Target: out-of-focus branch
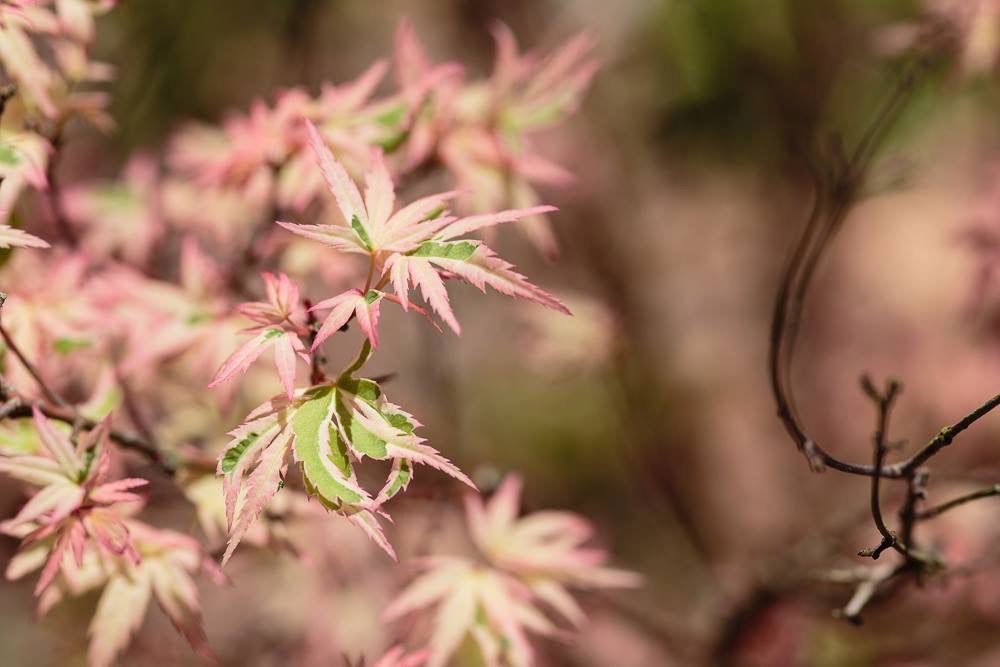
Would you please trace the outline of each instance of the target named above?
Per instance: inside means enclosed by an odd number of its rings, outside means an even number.
[[[155,452],[160,450],[152,427],[147,420],[136,400],[130,385],[124,376],[116,370],[116,379],[118,384],[121,389],[123,406],[130,419],[141,435]]]
[[[877,593],[887,584],[905,571],[905,564],[891,564],[887,563],[869,569],[866,574],[858,583],[854,594],[846,604],[836,612],[837,616],[855,624],[862,623],[861,613]]]
[[[109,437],[124,449],[137,453],[166,474],[172,476],[177,472],[176,464],[141,436],[129,431],[114,429],[109,432]],[[97,421],[84,417],[73,411],[27,401],[14,397],[8,400],[17,400],[17,406],[1,416],[8,418],[23,418],[31,416],[33,407],[37,407],[48,419],[60,421],[75,427],[79,426],[89,430],[97,427]]]
[[[60,406],[65,407],[68,405],[55,391],[50,388],[44,379],[35,367],[28,359],[13,339],[2,323],[2,310],[7,298],[5,293],[0,292],[0,334],[6,347],[17,358],[20,363],[34,380],[49,401]]]
[[[834,152],[830,171],[824,175],[815,169],[816,194],[806,226],[792,253],[780,279],[773,312],[769,349],[769,365],[771,385],[778,415],[787,431],[814,471],[821,471],[828,467],[849,473],[871,476],[874,472],[872,466],[843,461],[829,453],[809,435],[796,412],[791,379],[792,362],[803,305],[817,267],[847,216],[859,199],[871,165],[878,148],[902,112],[914,89],[921,63],[917,61],[902,72],[888,98],[848,159],[842,157],[839,150]],[[901,477],[901,472],[885,470],[879,474],[886,477]]]
[[[48,139],[52,147],[52,151],[46,167],[46,173],[47,187],[45,191],[45,199],[51,221],[63,239],[71,248],[79,247],[79,237],[69,220],[63,207],[61,189],[56,172],[64,143],[63,132],[63,121],[59,121]]]
[[[52,405],[26,399],[19,394],[4,379],[0,379],[0,418],[22,418],[31,416],[34,407],[39,409],[46,417],[69,424],[76,428],[92,429],[97,427],[97,422],[82,415],[46,385],[38,372],[16,344],[0,321],[0,333],[5,343],[40,386],[46,398]],[[151,463],[170,476],[176,472],[176,464],[169,460],[151,440],[127,431],[112,430],[108,436],[123,448],[140,454]],[[0,315],[7,296],[0,292]]]

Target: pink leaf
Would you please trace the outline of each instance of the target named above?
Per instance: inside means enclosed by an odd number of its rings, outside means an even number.
[[[357,217],[363,228],[368,229],[368,217],[359,190],[344,168],[334,157],[320,133],[311,121],[305,120],[310,145],[314,152],[317,162],[330,190],[334,196],[346,224],[350,224],[353,217]]]

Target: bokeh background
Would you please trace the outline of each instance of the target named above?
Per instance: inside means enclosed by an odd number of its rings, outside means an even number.
[[[596,36],[603,65],[578,115],[545,138],[548,155],[575,171],[576,186],[543,194],[553,205],[562,255],[550,264],[515,234],[502,237],[500,251],[539,284],[565,298],[578,317],[567,319],[507,300],[459,290],[455,303],[466,330],[461,338],[429,332],[424,323],[386,312],[380,371],[398,373],[392,384],[393,399],[422,417],[429,439],[488,490],[508,470],[524,474],[527,508],[567,508],[593,519],[616,564],[644,574],[643,589],[585,597],[592,623],[573,641],[542,643],[543,664],[580,666],[737,665],[992,665],[1000,662],[995,630],[1000,614],[996,499],[958,510],[923,533],[951,560],[976,566],[917,586],[905,585],[872,603],[860,628],[832,617],[853,592],[849,586],[825,583],[825,573],[858,564],[856,549],[875,544],[864,478],[810,472],[775,418],[766,375],[767,329],[779,272],[809,209],[812,188],[807,166],[831,136],[850,142],[870,119],[891,75],[893,38],[927,7],[910,0],[341,0],[127,0],[100,21],[97,57],[115,64],[112,113],[120,127],[111,135],[71,126],[60,171],[63,183],[115,173],[135,150],[159,151],[170,132],[192,118],[213,122],[284,86],[348,80],[390,49],[397,21],[408,16],[433,56],[467,62],[473,73],[487,73],[492,57],[491,20],[507,21],[525,46],[551,47],[583,28]],[[853,211],[820,273],[808,304],[795,380],[803,416],[821,442],[852,461],[868,459],[873,414],[856,381],[861,372],[902,378],[905,388],[892,435],[913,448],[995,392],[1000,365],[1000,295],[990,280],[992,230],[1000,231],[998,89],[991,60],[972,68],[943,53],[924,77],[874,170],[870,195]],[[358,574],[372,554],[352,531],[333,521],[302,528],[301,540],[324,546],[319,562],[264,552],[234,562],[232,588],[205,588],[207,633],[226,665],[334,665],[385,646],[377,612],[406,577],[387,563],[381,574]],[[95,599],[75,600],[35,623],[29,582],[0,587],[0,664],[83,665],[82,628]],[[931,500],[942,500],[969,487],[1000,481],[999,418],[986,419],[935,462]],[[197,664],[155,611],[125,656],[123,665]],[[447,539],[454,500],[426,493],[393,536],[403,545]],[[151,499],[151,509],[190,522],[166,491]],[[4,507],[16,507],[17,493],[3,491]],[[887,489],[887,509],[902,489]]]

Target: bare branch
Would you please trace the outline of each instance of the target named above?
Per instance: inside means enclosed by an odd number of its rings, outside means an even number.
[[[834,613],[839,617],[856,624],[862,624],[861,612],[884,585],[892,580],[905,570],[905,564],[883,564],[870,569],[868,576],[858,584],[854,594],[845,606]]]
[[[958,497],[934,507],[928,509],[915,515],[916,520],[925,520],[933,518],[951,509],[978,499],[996,496],[1000,495],[1000,483],[995,485],[966,494]]]
[[[882,541],[876,548],[859,551],[859,555],[878,559],[883,551],[890,547],[905,555],[909,555],[909,550],[905,543],[901,543],[896,533],[888,529],[881,512],[880,493],[881,473],[888,450],[888,421],[894,403],[902,389],[902,385],[894,380],[888,381],[884,392],[878,392],[868,376],[863,376],[861,384],[867,395],[877,404],[877,424],[873,440],[873,474],[871,478],[870,502],[872,515],[875,525],[882,537]]]
[[[978,420],[1000,405],[1000,394],[998,394],[964,417],[953,425],[943,428],[925,447],[907,461],[894,467],[905,476],[915,470],[921,465],[936,454],[943,448],[951,444],[956,436],[960,434]]]

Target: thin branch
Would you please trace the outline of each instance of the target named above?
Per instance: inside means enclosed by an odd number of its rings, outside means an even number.
[[[139,406],[135,401],[135,397],[127,381],[120,372],[116,369],[115,373],[117,382],[122,391],[122,398],[123,405],[130,419],[141,435],[150,445],[153,450],[158,451],[160,450],[153,430]]]
[[[319,331],[319,324],[314,311],[311,310],[313,305],[310,299],[303,299],[303,306],[306,312],[307,322],[307,327],[309,331],[308,339],[310,350],[310,358],[311,372],[310,381],[312,385],[316,385],[325,382],[327,378],[323,368],[326,361],[320,349],[311,350]]]
[[[914,471],[943,448],[951,444],[956,436],[963,432],[978,420],[1000,405],[1000,394],[998,394],[964,417],[954,424],[944,428],[921,450],[908,460],[894,467],[904,476]]]
[[[889,449],[887,440],[888,434],[888,422],[892,407],[902,388],[901,384],[893,380],[888,381],[884,392],[878,392],[867,375],[862,380],[862,386],[867,395],[877,404],[877,424],[873,440],[873,474],[871,478],[870,502],[872,515],[876,528],[882,536],[882,541],[877,548],[860,550],[859,555],[877,559],[885,549],[890,547],[902,554],[909,555],[909,548],[900,541],[897,535],[886,526],[881,510],[880,497],[881,472]]]
[[[926,486],[929,479],[929,472],[923,469],[912,472],[907,480],[907,493],[903,504],[899,512],[901,526],[900,533],[902,542],[908,545],[913,544],[914,537],[913,535],[917,518],[917,503],[926,499]]]
[[[995,485],[969,493],[918,513],[914,516],[918,520],[925,520],[933,518],[951,509],[978,499],[996,496],[1000,496],[1000,483]]]
[[[859,583],[854,594],[845,606],[836,612],[837,616],[858,625],[862,624],[861,612],[873,598],[883,586],[894,579],[905,570],[905,564],[883,564],[871,569],[868,576]]]
[[[0,418],[22,418],[31,416],[35,406],[49,418],[72,425],[75,429],[80,427],[91,429],[97,427],[97,422],[83,416],[74,408],[48,387],[35,368],[14,342],[0,322],[0,334],[6,344],[39,385],[49,401],[57,405],[50,406],[26,400],[21,396],[4,380],[0,377],[0,400],[5,401],[0,408]],[[155,443],[130,432],[119,430],[112,430],[109,436],[122,447],[141,454],[151,463],[172,476],[176,471],[176,465],[165,457]],[[0,291],[0,315],[7,296]]]
[[[64,141],[62,120],[57,125],[49,138],[52,149],[46,168],[47,187],[45,191],[45,197],[52,222],[66,243],[72,248],[77,248],[79,244],[79,237],[70,222],[63,207],[61,191],[56,172]]]
[[[791,368],[798,327],[805,299],[816,269],[835,234],[839,230],[856,201],[878,148],[901,113],[912,91],[921,64],[918,60],[901,74],[888,98],[846,162],[838,159],[832,176],[827,179],[817,176],[815,199],[805,228],[794,248],[780,279],[771,324],[769,351],[769,366],[772,391],[777,407],[777,413],[787,431],[814,471],[821,471],[828,467],[849,473],[871,476],[874,471],[870,466],[842,461],[827,452],[807,434],[794,409],[794,397],[791,390]],[[883,473],[887,477],[899,477],[903,475]]]
[[[6,294],[0,292],[0,334],[6,346],[14,355],[40,388],[47,399],[51,402],[64,407],[68,405],[55,391],[51,389],[34,366],[28,359],[10,335],[2,323],[2,308],[7,298]]]
[[[150,443],[139,435],[129,431],[113,429],[109,433],[109,437],[124,449],[140,454],[152,464],[168,475],[174,475],[177,470],[176,464]],[[97,427],[98,423],[91,419],[84,417],[73,411],[35,403],[20,401],[17,407],[4,416],[8,418],[23,418],[32,416],[32,407],[37,407],[44,415],[50,419],[63,422],[74,426],[79,425],[88,430]]]

